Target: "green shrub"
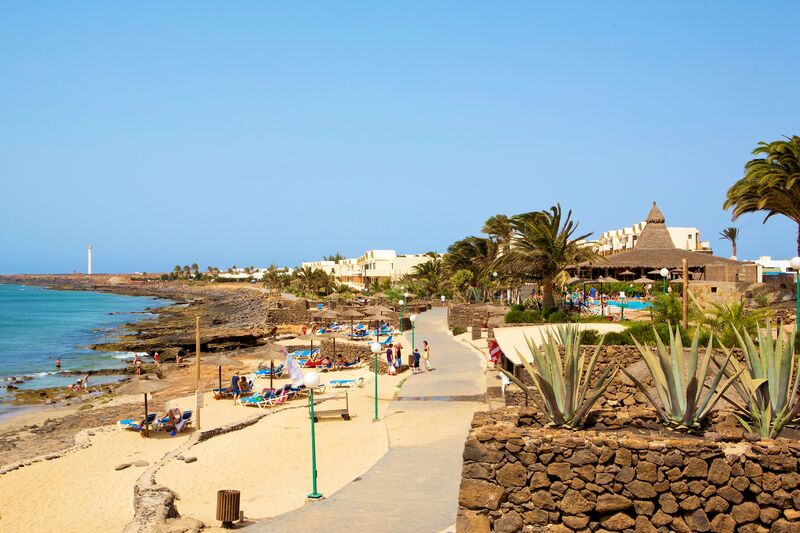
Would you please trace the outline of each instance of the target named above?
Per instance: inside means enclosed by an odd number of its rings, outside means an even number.
[[[526,307],[524,305],[520,304],[512,304],[510,308],[511,311],[514,311],[521,312],[526,310]]]
[[[681,322],[683,315],[682,299],[674,293],[662,294],[654,298],[652,303],[651,312],[653,321],[660,323],[668,323],[677,324]]]
[[[607,333],[604,338],[604,344],[609,345],[634,345],[633,336],[641,343],[652,345],[656,344],[656,331],[663,342],[669,342],[670,334],[669,325],[665,323],[643,322],[633,322],[628,325],[624,331]],[[681,329],[680,334],[682,342],[686,345],[691,344],[692,338],[689,332]]]
[[[533,323],[542,321],[542,316],[536,311],[531,310],[529,311],[521,311],[509,310],[505,316],[505,323]]]
[[[584,345],[596,345],[602,343],[602,337],[598,331],[593,329],[587,329],[581,331],[581,343]]]
[[[563,311],[554,311],[549,313],[547,317],[548,322],[553,323],[566,323],[571,322],[570,316]]]
[[[464,328],[459,326],[455,326],[452,330],[452,334],[455,336],[465,333],[467,330]]]

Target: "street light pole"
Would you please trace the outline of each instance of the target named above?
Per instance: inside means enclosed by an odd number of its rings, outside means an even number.
[[[399,307],[399,315],[400,321],[399,319],[400,324],[399,325],[400,333],[403,334],[403,313],[405,305],[405,300],[401,299],[398,301]]]
[[[382,350],[382,346],[377,342],[370,344],[370,348],[374,355],[374,413],[373,422],[379,420],[378,407],[378,355]]]
[[[409,317],[412,324],[412,354],[415,348],[415,323],[417,316],[416,314],[413,314]]]
[[[312,465],[312,492],[306,496],[310,499],[320,499],[323,495],[317,491],[317,485],[316,453],[315,446],[315,425],[314,402],[314,390],[319,384],[319,374],[316,372],[309,372],[304,379],[304,383],[309,392],[309,403],[311,423],[311,443]]]
[[[662,276],[663,280],[663,292],[666,296],[667,292],[667,278],[669,275],[669,270],[665,267],[661,269],[660,268],[659,274]]]
[[[800,333],[800,257],[796,256],[790,260],[790,266],[795,270],[796,284],[796,331]]]

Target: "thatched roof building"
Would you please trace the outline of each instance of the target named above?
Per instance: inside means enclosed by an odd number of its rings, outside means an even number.
[[[580,277],[612,276],[617,277],[625,270],[634,272],[638,276],[646,276],[650,271],[665,268],[671,270],[682,268],[682,260],[686,258],[693,279],[711,279],[706,274],[713,271],[733,272],[733,276],[729,274],[723,275],[721,281],[739,278],[739,270],[749,265],[742,262],[712,255],[708,253],[679,249],[675,245],[666,227],[664,215],[654,202],[646,219],[646,223],[633,249],[610,255],[591,263],[583,263],[570,269]],[[712,278],[717,279],[721,276],[715,274]]]

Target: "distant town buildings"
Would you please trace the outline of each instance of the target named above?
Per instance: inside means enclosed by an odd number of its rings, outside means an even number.
[[[316,269],[320,269],[327,273],[332,274],[339,283],[344,283],[358,289],[364,289],[375,283],[380,283],[385,281],[394,282],[398,281],[404,276],[412,273],[413,268],[432,259],[429,255],[421,254],[398,254],[393,250],[370,250],[356,258],[347,258],[336,261],[319,261],[303,262],[301,266]]]
[[[795,273],[791,268],[789,259],[782,260],[772,259],[771,256],[762,256],[752,262],[760,266],[764,276],[773,276],[786,273]]]
[[[596,250],[602,255],[608,255],[632,249],[634,248],[647,222],[643,221],[632,226],[608,231],[601,234],[595,243]],[[682,250],[707,253],[712,253],[709,241],[701,241],[699,229],[692,227],[668,227],[666,228],[673,243],[676,248]]]

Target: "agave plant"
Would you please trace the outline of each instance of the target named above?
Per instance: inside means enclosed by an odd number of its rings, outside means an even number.
[[[550,331],[541,348],[526,336],[526,341],[532,356],[531,362],[517,350],[517,352],[527,371],[533,379],[534,387],[528,387],[510,373],[501,370],[509,379],[520,387],[533,401],[551,425],[559,427],[576,428],[583,424],[591,408],[608,387],[616,374],[616,366],[610,365],[600,374],[590,394],[590,378],[595,367],[602,342],[598,344],[588,363],[580,345],[581,334],[577,325],[559,325],[555,336]],[[564,357],[560,355],[559,344],[564,346]]]
[[[733,357],[730,352],[721,364],[715,363],[720,370],[711,380],[710,384],[705,384],[709,376],[710,363],[714,357],[712,346],[713,335],[709,340],[704,357],[700,358],[699,333],[696,329],[692,344],[687,354],[682,343],[679,329],[669,326],[669,349],[656,332],[657,345],[655,354],[647,345],[643,346],[634,338],[634,342],[642,355],[655,385],[655,390],[661,402],[656,402],[646,386],[623,368],[623,371],[647,398],[667,425],[676,429],[689,429],[698,427],[703,418],[710,412],[728,388],[734,384],[743,369],[728,374],[726,383],[720,389],[720,384]]]
[[[750,334],[745,330],[741,334],[734,328],[745,359],[744,366],[733,358],[731,363],[734,370],[739,372],[740,376],[734,387],[740,397],[747,402],[745,407],[737,405],[739,413],[734,413],[747,430],[758,434],[763,438],[776,438],[787,424],[795,420],[800,412],[800,400],[798,396],[798,387],[800,383],[800,373],[793,353],[795,336],[793,330],[785,340],[783,335],[778,335],[774,342],[771,337],[771,325],[767,320],[765,329],[758,331],[758,347],[754,342]]]

